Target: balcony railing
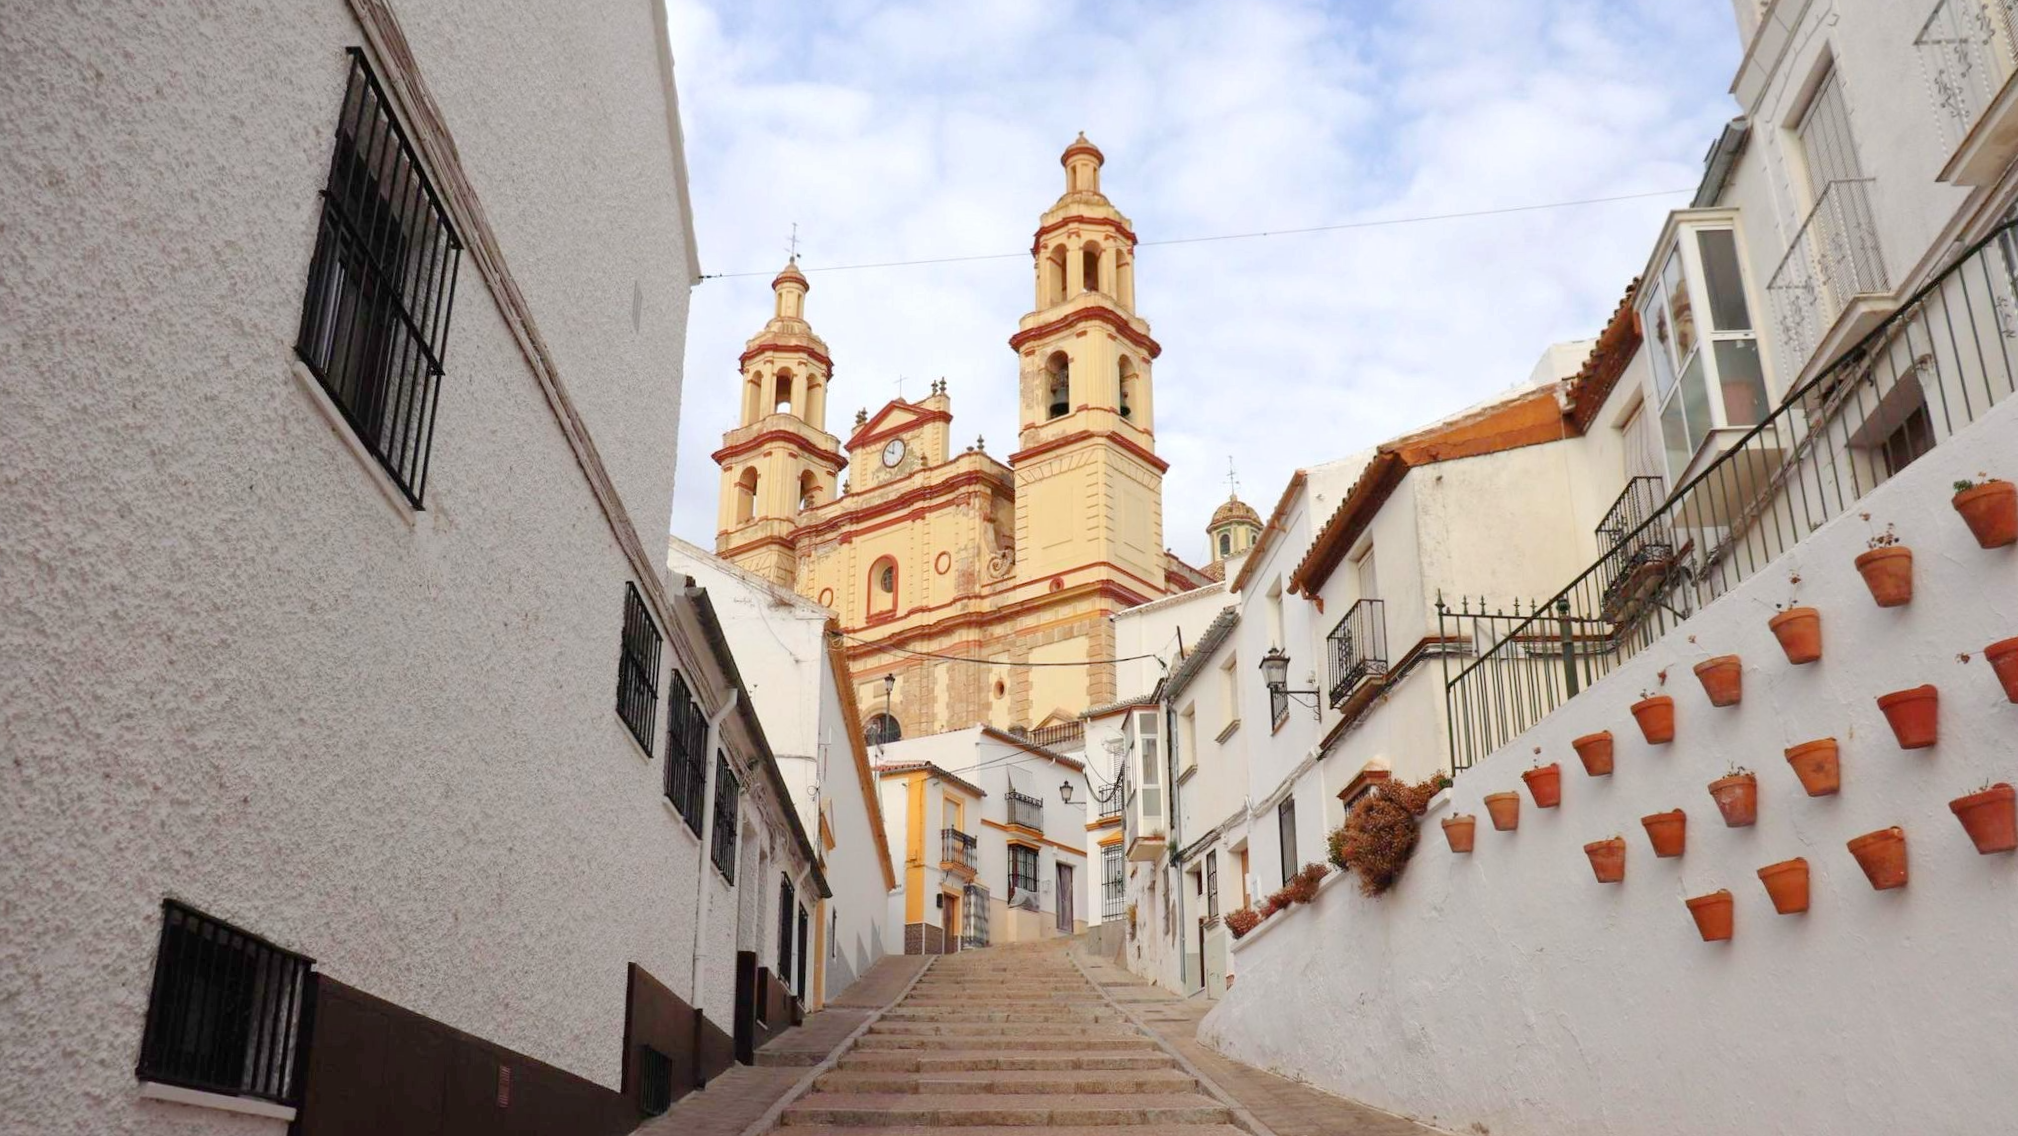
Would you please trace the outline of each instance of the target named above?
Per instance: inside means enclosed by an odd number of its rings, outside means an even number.
[[[1363,598],[1350,607],[1327,637],[1330,657],[1330,704],[1335,708],[1340,707],[1361,683],[1386,676],[1389,663],[1383,601],[1373,598]]]
[[[1630,528],[1560,593],[1512,621],[1493,616],[1490,643],[1453,675],[1446,655],[1446,707],[1453,769],[1464,769],[1504,745],[1697,611],[1779,560],[1784,553],[1828,522],[1854,509],[1863,497],[1926,446],[1938,445],[2012,395],[2018,379],[2018,221],[2008,221],[1968,249],[1845,352],[1787,397],[1782,406]],[[1664,566],[1635,588],[1636,603],[1617,603],[1618,565],[1663,540],[1673,549]]]
[[[1106,798],[1100,800],[1098,816],[1103,819],[1122,815],[1124,808],[1124,794],[1120,786],[1116,786],[1114,790],[1108,794]]]
[[[1624,617],[1647,600],[1672,565],[1675,552],[1672,532],[1665,523],[1647,523],[1660,517],[1665,481],[1659,476],[1643,475],[1632,477],[1595,530],[1599,548],[1605,549],[1600,594],[1600,611],[1613,619]]]
[[[1854,296],[1890,290],[1868,194],[1874,178],[1836,180],[1824,186],[1767,286],[1773,309],[1783,370],[1798,375]]]
[[[981,884],[969,884],[964,890],[962,903],[963,925],[960,931],[960,944],[963,949],[986,947],[990,945],[990,892]]]
[[[2018,0],[1936,0],[1914,42],[1927,82],[1927,86],[1946,144],[1952,148],[1967,136],[2018,66],[2018,39],[2013,39],[2013,16]]]
[[[1084,740],[1084,721],[1071,721],[1032,729],[1028,733],[1028,740],[1036,745],[1055,750],[1067,750],[1078,748]]]
[[[941,865],[965,869],[970,872],[977,870],[977,838],[956,828],[942,828],[942,850]]]
[[[1043,828],[1043,801],[1011,789],[1005,795],[1008,806],[1008,820],[1010,824],[1023,826],[1041,832]]]

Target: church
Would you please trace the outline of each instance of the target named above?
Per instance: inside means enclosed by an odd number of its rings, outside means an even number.
[[[774,278],[774,314],[740,356],[741,415],[713,456],[722,470],[717,552],[741,566],[835,611],[857,695],[872,733],[889,740],[975,726],[1036,730],[1075,722],[1083,710],[1115,700],[1113,613],[1218,579],[1226,559],[1251,545],[1261,526],[1252,510],[1234,501],[1213,517],[1208,567],[1195,569],[1163,546],[1162,480],[1168,464],[1156,454],[1153,370],[1161,349],[1135,307],[1135,232],[1100,188],[1103,153],[1081,134],[1064,152],[1065,192],[1039,218],[1032,246],[1033,306],[1007,341],[1019,365],[1017,445],[1005,464],[977,447],[955,448],[950,400],[941,381],[921,401],[896,400],[857,416],[845,441],[826,429],[834,361],[806,317],[807,280],[793,261]]]

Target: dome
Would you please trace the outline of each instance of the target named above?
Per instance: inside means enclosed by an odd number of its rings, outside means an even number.
[[[807,280],[796,265],[796,258],[792,258],[773,280],[772,285],[774,290],[781,284],[787,282],[794,282],[803,288],[807,287]]]
[[[1100,150],[1086,138],[1082,130],[1076,138],[1065,150],[1061,156],[1061,164],[1069,163],[1074,155],[1082,153],[1090,156],[1096,164],[1104,164],[1104,156]]]
[[[1250,507],[1236,497],[1231,497],[1215,511],[1208,524],[1208,531],[1215,530],[1230,523],[1245,523],[1258,528],[1262,524],[1258,514]]]

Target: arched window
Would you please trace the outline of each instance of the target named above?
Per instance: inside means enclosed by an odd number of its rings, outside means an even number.
[[[781,413],[788,414],[792,412],[792,397],[793,379],[790,371],[781,369],[777,374],[774,382],[773,413]]]
[[[902,736],[901,726],[893,716],[880,712],[871,716],[865,724],[864,736],[868,745],[875,745],[900,740]]]
[[[760,475],[755,467],[749,467],[744,470],[737,482],[735,515],[738,523],[747,522],[753,518]]]
[[[822,490],[818,477],[812,470],[802,471],[799,481],[799,509],[804,510],[815,507],[821,503],[820,499]]]
[[[1219,538],[1219,555],[1223,558],[1229,556],[1232,550],[1232,537],[1230,532],[1222,532]]]
[[[763,374],[759,371],[751,371],[744,389],[743,415],[745,424],[753,422],[762,416]]]
[[[1062,352],[1055,352],[1046,360],[1046,405],[1048,418],[1060,417],[1069,412],[1070,393],[1069,380],[1069,358]]]
[[[1052,249],[1047,260],[1047,301],[1053,304],[1061,302],[1066,298],[1066,249],[1060,244]]]
[[[1129,357],[1123,355],[1119,361],[1119,412],[1124,419],[1132,418],[1136,391],[1136,377],[1134,365]]]
[[[1082,263],[1082,285],[1084,291],[1096,291],[1101,289],[1100,272],[1100,249],[1098,243],[1088,242],[1081,251]]]
[[[885,556],[874,562],[869,572],[868,613],[872,616],[893,615],[897,608],[898,590],[898,572],[895,559]]]

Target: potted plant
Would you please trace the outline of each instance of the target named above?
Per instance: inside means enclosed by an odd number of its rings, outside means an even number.
[[[1546,765],[1539,765],[1523,773],[1522,776],[1538,808],[1553,808],[1559,806],[1561,793],[1559,764],[1552,762]]]
[[[1245,906],[1228,913],[1225,917],[1224,922],[1236,940],[1242,938],[1262,922],[1262,916],[1252,908]]]
[[[1725,776],[1709,783],[1708,788],[1728,827],[1746,827],[1755,824],[1757,808],[1757,792],[1756,775],[1741,767],[1731,767]]]
[[[1441,825],[1451,852],[1455,854],[1467,854],[1473,851],[1476,821],[1475,815],[1453,815],[1442,820]]]
[[[1420,819],[1427,811],[1430,801],[1447,782],[1440,776],[1412,784],[1391,780],[1380,784],[1353,802],[1342,825],[1334,831],[1332,862],[1342,870],[1350,869],[1358,878],[1362,894],[1376,896],[1390,889],[1402,874],[1420,839]],[[1470,851],[1474,819],[1465,817],[1462,851]],[[1454,837],[1450,824],[1454,817],[1444,821],[1447,841]]]
[[[1833,795],[1840,790],[1839,752],[1836,738],[1830,737],[1800,743],[1785,750],[1785,756],[1808,795],[1814,797]]]
[[[1643,817],[1642,822],[1657,858],[1681,857],[1685,849],[1686,815],[1682,809],[1678,808],[1667,812],[1652,814]]]
[[[1740,656],[1732,654],[1713,657],[1695,665],[1693,669],[1712,705],[1718,707],[1736,706],[1742,699],[1742,664]]]
[[[1934,685],[1926,684],[1918,687],[1894,692],[1880,696],[1876,702],[1890,725],[1901,748],[1909,750],[1932,747],[1938,739],[1938,690]]]
[[[1790,664],[1802,665],[1818,661],[1822,654],[1821,629],[1819,611],[1812,607],[1798,606],[1797,591],[1801,578],[1797,572],[1789,575],[1790,594],[1786,603],[1775,604],[1776,613],[1769,621],[1769,628],[1779,642]]]
[[[1607,839],[1585,844],[1584,848],[1598,882],[1603,883],[1617,883],[1623,880],[1626,845],[1623,837],[1615,835]]]
[[[1984,652],[2004,690],[2007,700],[2018,704],[2018,636],[1996,642],[1988,646]]]
[[[1949,805],[1981,855],[2018,850],[2018,807],[2014,807],[2014,788],[2010,783],[1987,784],[1975,792],[1952,800]]]
[[[1517,829],[1519,816],[1520,798],[1518,793],[1509,791],[1486,795],[1483,799],[1496,831],[1511,831]]]
[[[1582,736],[1573,740],[1572,745],[1590,777],[1609,776],[1613,771],[1614,748],[1612,734],[1607,730]],[[2014,663],[2014,670],[2018,670],[2018,663]]]
[[[1808,911],[1810,895],[1808,862],[1804,858],[1798,857],[1760,868],[1757,872],[1778,914],[1802,913]]]
[[[1331,871],[1327,865],[1318,863],[1308,863],[1286,884],[1283,890],[1287,892],[1291,901],[1300,904],[1313,903],[1317,895],[1320,882]]]
[[[1964,519],[1981,548],[1993,549],[2018,543],[2018,489],[2010,481],[1990,478],[1987,474],[1978,472],[1976,479],[1962,479],[1954,483],[1953,507]]]
[[[1733,896],[1727,888],[1712,893],[1686,899],[1687,906],[1704,941],[1717,942],[1731,940],[1733,932]]]
[[[1905,834],[1901,828],[1894,826],[1862,835],[1847,842],[1848,849],[1858,862],[1874,890],[1887,890],[1904,886],[1908,878],[1908,870]]]
[[[1875,532],[1867,541],[1867,550],[1856,558],[1855,565],[1877,605],[1881,607],[1896,607],[1911,603],[1913,589],[1911,549],[1900,544],[1893,525],[1888,524],[1882,532]],[[1859,514],[1869,523],[1870,514]]]
[[[1652,745],[1667,744],[1673,740],[1675,731],[1674,706],[1672,697],[1642,688],[1640,700],[1632,705],[1631,710],[1646,741]],[[1665,669],[1656,676],[1664,686],[1666,674]]]

